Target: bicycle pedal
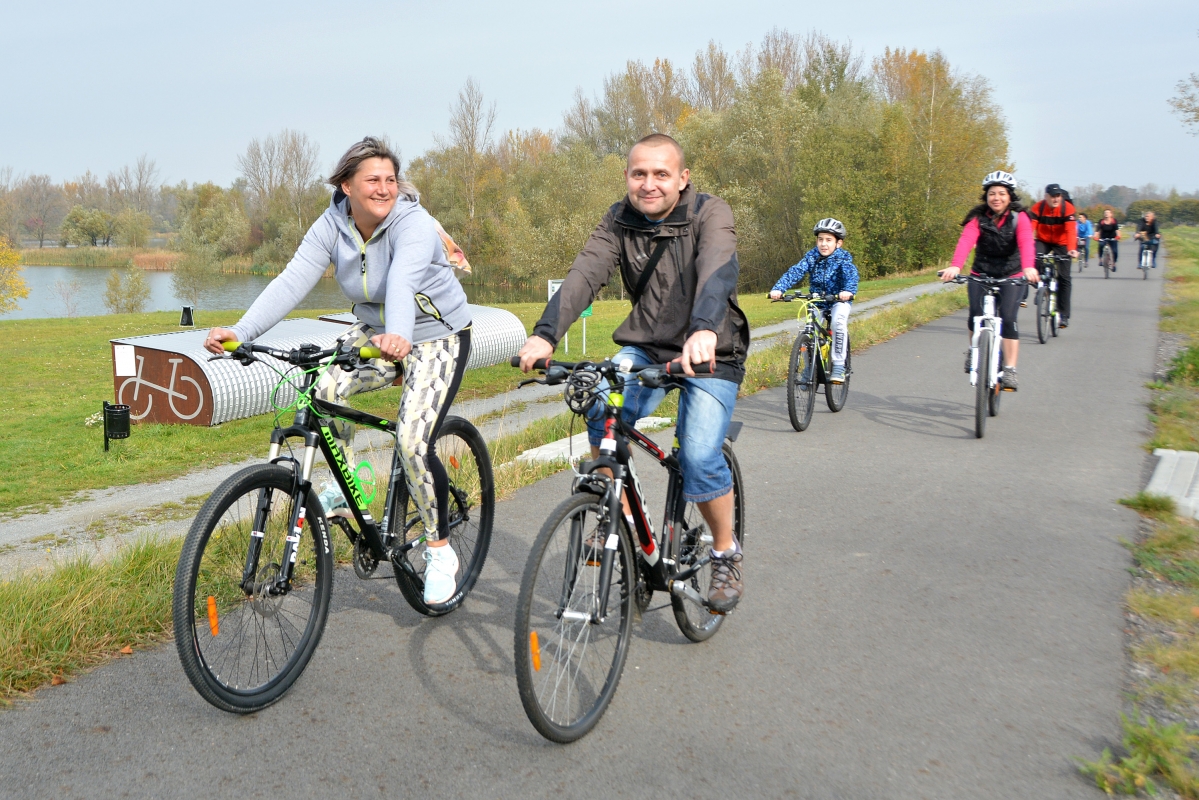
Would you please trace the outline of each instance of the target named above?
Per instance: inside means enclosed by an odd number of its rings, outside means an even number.
[[[1009,392],[1016,392],[1017,390],[1013,388],[1003,387],[1002,386],[1002,391]]]

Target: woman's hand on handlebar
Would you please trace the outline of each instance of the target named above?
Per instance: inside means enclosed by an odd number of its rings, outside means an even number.
[[[715,353],[717,342],[717,336],[715,332],[707,330],[699,330],[690,335],[684,344],[681,355],[670,363],[679,363],[684,373],[690,377],[696,377],[692,364],[709,364],[711,370],[715,372]]]
[[[237,334],[230,329],[217,327],[210,330],[204,342],[204,348],[210,352],[219,355],[224,355],[225,351],[222,346],[224,342],[233,341],[238,341]]]
[[[1041,279],[1039,272],[1035,267],[1028,267],[1023,270],[1023,274],[1026,280],[1033,284],[1036,284],[1040,283]]]
[[[938,276],[942,282],[949,282],[957,278],[961,271],[960,267],[950,266],[938,272]]]
[[[371,337],[370,342],[380,349],[385,359],[395,362],[402,360],[410,353],[412,346],[410,342],[398,334],[381,334]]]
[[[552,358],[554,351],[554,346],[540,337],[535,335],[529,337],[517,355],[522,372],[527,373],[536,368],[534,364],[538,361]]]

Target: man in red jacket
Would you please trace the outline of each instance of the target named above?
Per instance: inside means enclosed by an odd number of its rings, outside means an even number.
[[[1046,253],[1077,257],[1077,227],[1074,205],[1064,197],[1064,192],[1059,184],[1053,183],[1046,186],[1044,199],[1034,204],[1028,213],[1032,222],[1038,258]],[[1068,263],[1057,269],[1057,305],[1060,315],[1059,328],[1067,328],[1071,307],[1071,269]]]

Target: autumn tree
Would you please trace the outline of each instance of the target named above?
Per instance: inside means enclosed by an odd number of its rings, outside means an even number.
[[[6,313],[16,310],[19,306],[18,300],[28,297],[29,293],[28,286],[21,276],[20,254],[9,239],[0,235],[0,313]]]
[[[327,206],[328,194],[322,186],[318,172],[319,147],[304,134],[293,130],[286,130],[261,140],[253,139],[237,162],[246,187],[248,217],[251,227],[247,244],[260,244],[255,256],[255,262],[281,266],[287,262],[311,225]]]
[[[472,77],[468,79],[451,110],[447,147],[452,170],[465,200],[469,220],[475,220],[479,180],[485,161],[490,154],[496,113],[495,104],[487,105],[481,90]]]
[[[61,220],[64,201],[62,193],[58,186],[54,184],[48,175],[39,174],[27,177],[18,184],[16,189],[22,227],[39,242],[39,247],[43,247],[47,238],[56,230]]]
[[[103,302],[110,313],[141,313],[150,297],[150,287],[142,270],[131,263],[124,270],[112,270],[107,278]]]

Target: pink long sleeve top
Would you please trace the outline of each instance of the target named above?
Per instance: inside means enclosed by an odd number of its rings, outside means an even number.
[[[1016,239],[1020,258],[1021,270],[1034,267],[1036,258],[1034,237],[1031,223],[1027,215],[1023,212],[1019,212],[1017,216]],[[977,217],[970,220],[964,227],[954,252],[951,264],[959,268],[963,267],[970,253],[977,243],[980,233]],[[996,225],[1003,224],[1002,216]]]

